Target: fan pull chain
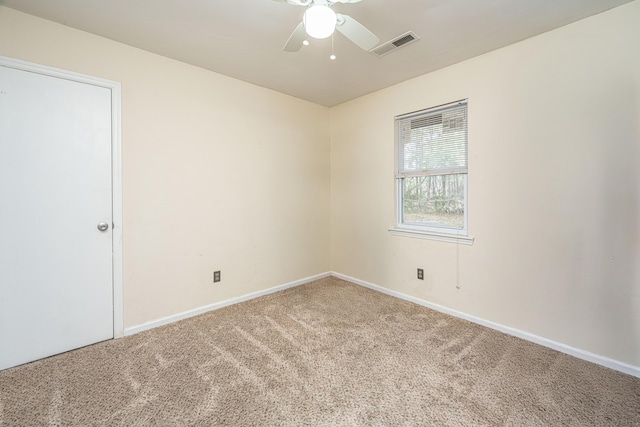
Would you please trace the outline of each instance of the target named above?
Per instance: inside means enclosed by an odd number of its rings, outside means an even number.
[[[335,31],[331,36],[331,52],[330,58],[331,60],[335,60],[336,59],[336,55],[334,53],[334,39]]]

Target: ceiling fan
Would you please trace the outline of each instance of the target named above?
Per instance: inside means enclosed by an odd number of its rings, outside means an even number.
[[[306,6],[307,8],[303,16],[303,20],[295,29],[284,46],[283,50],[289,52],[298,52],[305,42],[308,34],[308,36],[318,39],[322,39],[331,36],[336,29],[354,43],[364,50],[368,51],[378,44],[379,38],[357,21],[350,16],[334,12],[331,6],[336,3],[357,3],[362,0],[274,0],[299,6]]]

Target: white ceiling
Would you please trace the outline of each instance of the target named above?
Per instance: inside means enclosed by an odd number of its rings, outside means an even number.
[[[330,61],[331,39],[317,40],[297,53],[282,52],[282,47],[301,18],[306,8],[272,0],[0,0],[0,4],[5,6],[223,74],[326,106],[333,106],[374,91],[559,27],[631,1],[627,0],[367,0],[354,4],[335,4],[335,10],[353,17],[376,34],[382,43],[411,30],[422,39],[381,58],[360,49],[336,31],[334,42],[336,61]]]

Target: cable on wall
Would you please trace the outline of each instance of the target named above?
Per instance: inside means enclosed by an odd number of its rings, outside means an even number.
[[[459,254],[460,244],[458,240],[456,238],[456,289],[460,290],[460,258]]]

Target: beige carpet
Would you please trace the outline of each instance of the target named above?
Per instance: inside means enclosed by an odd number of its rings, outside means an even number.
[[[114,340],[0,372],[0,426],[73,426],[80,425],[153,426],[190,425],[275,426],[347,426],[496,425],[531,426],[541,425],[622,426],[640,425],[640,380],[521,340],[333,278],[329,278],[123,339]]]

